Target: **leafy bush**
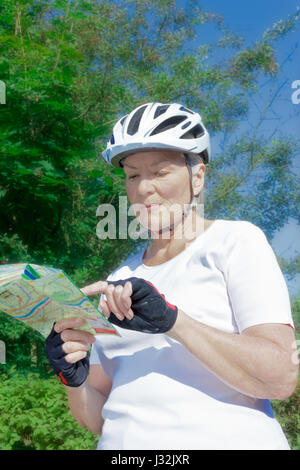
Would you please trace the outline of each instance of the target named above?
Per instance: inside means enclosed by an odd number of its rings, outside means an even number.
[[[95,449],[99,437],[84,429],[76,422],[68,408],[66,393],[63,386],[59,383],[56,377],[45,379],[36,374],[21,375],[13,370],[13,373],[0,376],[1,383],[0,394],[0,448],[6,450],[10,449],[59,450],[86,450]]]
[[[291,299],[291,303],[293,319],[295,324],[296,336],[297,340],[300,340],[300,295],[297,296],[299,297],[295,297]]]
[[[293,396],[288,399],[284,400],[277,400],[272,401],[272,405],[274,413],[276,418],[280,424],[285,434],[290,446],[292,450],[300,450],[300,416],[299,412],[300,398],[300,387],[299,384]]]
[[[8,371],[13,365],[20,373],[29,369],[33,372],[39,372],[39,374],[47,376],[49,371],[52,372],[51,368],[45,354],[45,339],[36,331],[31,328],[23,322],[11,317],[0,311],[0,340],[6,345],[6,355],[5,360],[6,364],[1,365],[1,371]]]
[[[28,253],[28,246],[24,245],[18,234],[8,235],[7,233],[1,234],[0,232],[0,260],[1,264],[5,264],[9,262],[12,263],[19,263],[20,259],[24,262],[32,262],[33,260],[32,256]]]
[[[300,450],[300,385],[299,383],[293,395],[289,399],[283,400],[277,400],[271,401],[275,416],[282,427],[288,440],[292,450]],[[300,296],[291,299],[292,313],[295,326],[297,342],[300,340]]]

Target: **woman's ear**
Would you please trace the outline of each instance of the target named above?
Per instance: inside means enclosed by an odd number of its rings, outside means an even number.
[[[193,176],[193,185],[194,195],[199,195],[204,186],[204,178],[206,169],[204,163],[201,163],[197,173],[194,175]]]

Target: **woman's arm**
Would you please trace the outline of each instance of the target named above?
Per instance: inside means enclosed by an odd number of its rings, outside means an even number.
[[[96,434],[101,434],[103,424],[102,409],[110,392],[112,385],[110,378],[106,375],[100,364],[89,366],[89,362],[83,366],[82,360],[87,356],[87,352],[95,341],[95,337],[88,332],[75,329],[84,323],[82,318],[65,318],[55,323],[51,332],[46,341],[46,353],[56,373],[59,375],[65,387],[67,394],[69,407],[74,418],[84,427]],[[81,368],[73,369],[76,362]],[[82,371],[78,377],[79,370]],[[62,366],[62,370],[58,373]]]
[[[296,345],[293,327],[279,323],[265,323],[246,328],[239,334],[226,333],[197,321],[185,314],[182,310],[178,309],[177,319],[173,326],[166,334],[181,343],[205,366],[231,387],[242,393],[257,398],[282,399],[291,396],[297,384],[298,370],[298,363],[295,359]],[[109,317],[111,312],[118,316],[121,325],[133,318],[135,308],[132,302],[132,284],[130,279],[123,285],[109,285],[105,282],[101,281],[85,287],[86,296],[104,292],[107,300],[102,300],[101,305],[104,315]]]
[[[104,421],[102,417],[102,409],[110,393],[112,386],[112,382],[103,369],[101,365],[97,364],[91,364],[88,380],[78,388],[74,388],[65,386],[68,397],[68,404],[73,417],[78,421],[80,425],[96,434],[101,434]]]
[[[80,425],[94,433],[101,435],[103,423],[102,413],[102,409],[107,399],[107,397],[98,390],[91,386],[88,380],[79,387],[75,388],[65,386],[67,391],[69,408],[73,416]]]
[[[245,394],[257,398],[283,399],[292,395],[297,383],[298,369],[294,329],[287,324],[291,322],[289,295],[285,281],[272,248],[262,230],[249,222],[244,221],[226,237],[222,246],[222,255],[219,260],[219,268],[223,274],[232,312],[240,334],[232,334],[221,331],[196,321],[181,310],[170,334],[181,343],[208,368],[227,384]]]
[[[297,384],[298,374],[298,364],[295,358],[296,342],[293,328],[288,325],[278,324],[262,324],[247,328],[240,334],[227,333],[206,325],[195,320],[179,309],[176,323],[167,335],[183,344],[190,352],[223,381],[240,392],[256,398],[284,399],[292,395]]]

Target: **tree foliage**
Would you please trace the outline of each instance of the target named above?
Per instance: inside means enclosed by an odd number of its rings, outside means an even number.
[[[106,275],[134,246],[131,240],[99,241],[95,235],[96,209],[100,203],[113,202],[117,206],[119,194],[125,194],[122,171],[109,168],[97,160],[116,118],[143,102],[154,101],[178,101],[200,112],[212,136],[232,134],[247,115],[249,104],[248,93],[256,88],[259,76],[275,77],[278,71],[274,42],[295,28],[299,12],[274,25],[253,46],[242,48],[243,39],[227,30],[222,17],[203,10],[193,1],[187,2],[185,9],[177,8],[174,1],[140,1],[26,0],[13,2],[5,0],[0,5],[0,75],[7,85],[7,104],[1,108],[0,190],[1,206],[0,233],[12,242],[16,235],[31,257],[39,263],[58,264],[82,280],[82,268],[87,281]],[[258,224],[270,237],[292,217],[297,217],[296,207],[299,202],[296,179],[291,170],[292,159],[298,147],[291,138],[277,137],[269,141],[260,137],[258,130],[264,116],[259,116],[255,131],[240,134],[237,141],[227,146],[221,155],[215,155],[207,170],[206,217],[245,218]],[[214,25],[220,36],[215,45],[199,42],[201,30],[209,24]],[[2,250],[2,262],[14,262],[18,256]],[[220,56],[230,57],[225,61]]]

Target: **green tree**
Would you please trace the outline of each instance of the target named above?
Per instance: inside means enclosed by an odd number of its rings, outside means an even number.
[[[144,101],[178,101],[200,111],[212,136],[232,133],[239,127],[239,120],[247,115],[249,93],[256,90],[259,76],[268,76],[275,81],[279,68],[276,60],[274,43],[296,27],[298,12],[273,26],[252,47],[242,48],[243,40],[225,28],[223,18],[200,8],[195,1],[187,2],[186,9],[179,9],[172,0],[114,2],[110,1],[57,0],[17,1],[3,0],[0,7],[0,76],[7,84],[7,104],[1,108],[1,130],[0,189],[1,206],[0,233],[8,239],[17,236],[28,250],[28,259],[63,267],[81,282],[106,275],[135,245],[131,240],[98,240],[95,234],[97,205],[112,201],[117,209],[118,195],[125,194],[122,171],[110,169],[95,159],[104,146],[112,125],[118,116]],[[234,144],[227,146],[222,155],[217,155],[208,167],[206,215],[210,217],[246,218],[258,224],[270,236],[291,217],[296,217],[296,206],[299,201],[297,182],[290,168],[297,146],[288,136],[267,141],[258,134],[264,116],[262,112],[254,132],[244,132]],[[220,36],[217,44],[198,43],[195,39],[207,23],[215,24]],[[2,253],[2,262],[15,262],[18,258],[10,251]],[[221,51],[232,56],[226,61],[218,59]],[[260,210],[262,206],[271,214],[270,218]],[[247,195],[243,192],[247,183]]]

